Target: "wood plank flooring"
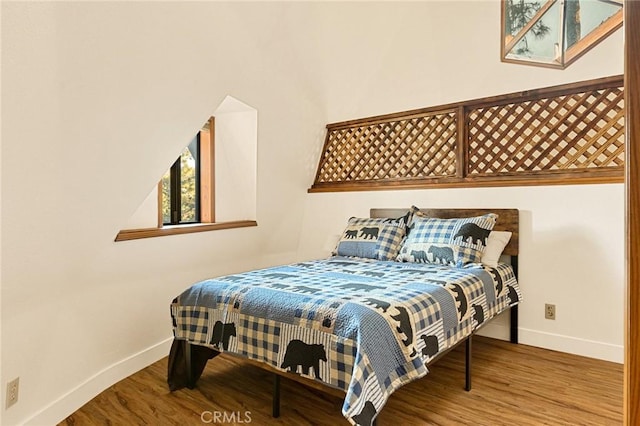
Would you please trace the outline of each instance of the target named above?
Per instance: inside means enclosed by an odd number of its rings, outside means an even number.
[[[475,336],[473,347],[473,390],[464,392],[464,353],[462,345],[431,366],[429,375],[403,387],[392,395],[378,418],[378,426],[400,425],[622,425],[623,365]],[[83,425],[204,425],[200,415],[207,410],[203,419],[211,424],[223,424],[225,411],[227,425],[233,414],[237,424],[272,425],[349,425],[341,414],[341,400],[285,378],[281,380],[281,416],[277,420],[271,417],[272,374],[234,357],[222,355],[210,361],[196,389],[170,393],[166,384],[167,358],[163,359],[109,388],[62,422],[62,426]],[[216,411],[220,412],[216,423],[213,416]]]

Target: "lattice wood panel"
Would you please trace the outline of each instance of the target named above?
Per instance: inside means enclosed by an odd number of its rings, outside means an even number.
[[[329,129],[324,152],[315,182],[323,183],[332,182],[373,181],[414,178],[456,176],[457,115],[452,111],[426,115],[411,118],[345,128]]]
[[[472,109],[468,114],[468,175],[492,175],[504,173],[526,173],[556,170],[582,170],[620,167],[624,166],[624,108],[623,89],[617,87],[518,103]]]
[[[413,187],[453,187],[621,182],[624,178],[624,134],[625,130],[623,76],[605,78],[416,110],[327,125],[327,135],[312,191],[332,191]]]

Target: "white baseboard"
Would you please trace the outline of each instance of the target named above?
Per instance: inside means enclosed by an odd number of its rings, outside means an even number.
[[[519,328],[519,343],[532,346],[578,355],[622,364],[624,361],[624,347],[621,345],[616,345],[584,339],[523,328]],[[504,340],[509,340],[510,330],[508,323],[495,321],[487,324],[477,333],[479,335]]]
[[[124,359],[104,369],[88,379],[47,406],[26,421],[24,425],[56,425],[110,386],[159,360],[168,355],[173,338],[170,338]]]
[[[519,328],[519,339],[520,343],[578,355],[622,364],[624,361],[624,346],[561,335],[523,328]]]
[[[492,338],[502,340],[510,340],[510,327],[494,322],[492,322],[485,325],[478,331],[478,335]]]

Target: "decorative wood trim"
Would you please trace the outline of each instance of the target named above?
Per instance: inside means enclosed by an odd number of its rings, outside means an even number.
[[[456,103],[329,124],[314,183],[308,192],[352,191],[413,188],[534,185],[623,182],[624,176],[624,118],[623,75],[478,99]]]
[[[464,165],[468,164],[468,160],[467,155],[468,151],[463,143],[459,143],[460,140],[468,140],[468,135],[467,126],[465,126],[466,121],[468,118],[464,106],[460,106],[457,111],[458,121],[457,133],[459,136],[458,142],[456,145],[456,177],[459,179],[463,179],[467,173],[467,170],[465,170]]]
[[[215,119],[212,115],[208,122],[208,129],[201,131],[200,148],[200,195],[201,223],[215,223]]]
[[[503,25],[502,31],[503,37],[503,43],[502,58],[505,58],[507,53],[513,49],[513,48],[521,39],[537,22],[558,0],[548,0],[536,13],[522,29],[516,34],[512,38],[507,44],[506,41],[506,28],[503,27],[506,19],[506,14],[505,1],[501,1],[501,7],[502,17],[501,22]]]
[[[316,184],[307,191],[310,193],[387,190],[420,189],[487,187],[494,187],[558,185],[592,184],[615,183],[624,183],[624,178],[622,168],[618,168],[608,171],[592,171],[589,176],[582,176],[578,173],[564,173],[548,172],[537,178],[535,172],[529,177],[506,176],[502,177],[484,177],[480,180],[471,178],[459,179],[455,178],[399,180],[391,181],[366,181],[341,184]],[[552,175],[554,179],[545,179]]]
[[[625,320],[625,357],[624,380],[624,425],[633,426],[640,424],[640,55],[640,2],[626,1],[624,6],[625,14],[625,74],[627,127],[626,144],[626,293]]]
[[[190,224],[171,226],[160,228],[145,228],[139,229],[121,230],[115,238],[115,242],[155,237],[195,233],[237,228],[257,226],[257,222],[253,220],[241,220],[235,221],[201,224]]]
[[[622,27],[623,23],[624,8],[622,9],[603,22],[594,30],[565,51],[565,68],[590,50],[601,41],[617,30]]]

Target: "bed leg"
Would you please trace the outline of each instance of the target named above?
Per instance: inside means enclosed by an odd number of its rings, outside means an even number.
[[[510,342],[516,344],[518,343],[518,305],[513,305],[510,310]],[[518,279],[519,272],[518,269],[518,255],[511,257],[511,265],[514,272],[515,279]]]
[[[510,342],[516,344],[518,343],[518,305],[516,305],[511,307],[510,312]]]
[[[192,362],[192,355],[191,344],[185,340],[184,342],[185,360],[186,376],[187,384],[187,388],[191,389],[195,389],[195,384],[193,379]]]
[[[472,336],[469,336],[465,343],[465,390],[470,392],[471,388],[471,370],[472,364],[471,366],[472,360]]]
[[[273,391],[272,406],[272,417],[277,418],[280,416],[280,375],[274,373]]]

